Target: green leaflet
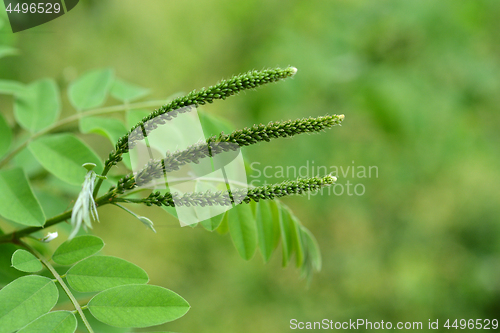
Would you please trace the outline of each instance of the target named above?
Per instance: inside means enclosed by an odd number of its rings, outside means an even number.
[[[209,231],[213,231],[217,229],[221,223],[224,218],[225,214],[226,213],[223,213],[205,220],[200,222],[200,223],[205,229]]]
[[[233,208],[227,212],[227,218],[230,235],[237,250],[241,257],[246,260],[251,259],[257,246],[257,229],[250,205],[242,204]]]
[[[44,172],[44,168],[36,159],[27,147],[26,147],[16,154],[13,159],[14,165],[23,169],[26,175],[29,179],[38,175],[42,172]]]
[[[309,284],[312,279],[312,275],[314,270],[319,271],[321,270],[321,257],[318,244],[310,232],[306,228],[302,226],[300,230],[303,245],[304,249],[304,261],[301,268],[301,276],[306,277]]]
[[[44,136],[30,143],[28,147],[31,152],[44,168],[60,179],[70,184],[79,185],[83,183],[86,173],[86,169],[81,166],[85,163],[93,163],[97,165],[94,170],[99,174],[103,167],[99,157],[84,143],[75,136],[71,134],[56,134]]]
[[[93,316],[91,315],[90,310],[86,309],[83,311],[87,319],[95,333],[131,333],[131,330],[128,328],[120,328],[112,326],[110,326],[99,321]],[[81,316],[77,316],[78,326],[83,328],[84,326],[83,322],[80,317]],[[82,332],[85,332],[85,329],[82,329]]]
[[[29,252],[25,250],[19,249],[13,253],[11,261],[13,267],[21,271],[26,272],[36,272],[42,270],[43,266],[39,259]]]
[[[23,93],[26,90],[26,86],[20,82],[8,80],[0,80],[0,94],[19,95]]]
[[[282,242],[283,258],[282,263],[284,267],[287,266],[293,252],[293,242],[291,229],[290,222],[291,217],[289,211],[283,207],[281,210],[282,214],[281,215],[282,217],[280,221],[281,237]]]
[[[105,101],[112,84],[114,75],[112,69],[102,69],[98,70],[94,70],[86,73],[71,84],[68,89],[68,96],[72,105],[79,111],[96,107],[102,105]]]
[[[214,231],[220,224],[228,207],[222,206],[217,206],[207,206],[203,207],[199,206],[194,206],[195,211],[199,220],[202,221],[200,224],[209,231]],[[194,189],[195,192],[204,192],[209,190],[215,192],[218,190],[215,185],[209,182],[197,180]]]
[[[312,264],[313,268],[318,271],[321,270],[322,265],[322,261],[319,246],[316,240],[309,230],[304,227],[301,228],[303,238],[305,243],[307,247],[307,252],[310,257]]]
[[[226,212],[223,216],[222,220],[219,226],[216,230],[219,234],[223,235],[229,232],[228,219],[228,212]]]
[[[18,278],[0,290],[0,333],[10,333],[21,328],[35,319],[51,310],[55,305],[59,296],[57,288],[54,282],[50,279],[45,277],[33,275]]]
[[[127,134],[127,129],[123,123],[123,122],[115,118],[91,117],[85,117],[80,119],[80,131],[83,133],[93,133],[101,135],[107,137],[113,146],[123,135]],[[128,169],[132,169],[130,162],[130,157],[126,156],[123,160],[123,162]]]
[[[59,115],[61,106],[59,90],[54,80],[50,79],[44,79],[32,83],[26,87],[24,91],[16,96],[14,107],[14,114],[17,122],[25,129],[33,133],[37,132],[53,124],[57,119]]]
[[[64,211],[71,206],[71,201],[68,197],[57,195],[56,196],[57,192],[50,188],[44,189],[34,189],[35,196],[36,196],[47,218],[48,217],[52,217],[57,215]]]
[[[117,142],[119,138],[127,133],[127,129],[123,123],[123,122],[115,118],[93,117],[85,117],[80,119],[79,124],[81,133],[95,133],[107,137],[113,146]],[[122,160],[128,169],[131,169],[130,158],[127,154]]]
[[[291,219],[290,220],[290,228],[293,247],[295,253],[296,263],[297,268],[302,266],[304,262],[304,248],[301,231],[301,226],[299,222],[292,212],[290,212]]]
[[[0,45],[0,58],[7,56],[16,55],[19,53],[17,49],[11,47],[6,45]]]
[[[8,151],[11,145],[12,141],[12,133],[11,129],[9,125],[1,113],[0,116],[0,157],[3,157]]]
[[[43,226],[45,223],[45,215],[38,201],[34,195],[27,178],[21,168],[15,168],[8,170],[0,171],[0,202],[2,203],[0,206],[0,215],[17,223],[29,226]]]
[[[106,324],[118,327],[144,327],[162,324],[182,317],[190,308],[189,304],[180,296],[174,292],[163,287],[148,285],[125,285],[106,290],[98,294],[89,301],[88,307],[93,316],[100,321]]]
[[[102,249],[104,245],[104,243],[102,239],[98,237],[90,235],[85,235],[76,237],[63,243],[57,248],[52,257],[52,260],[58,264],[63,265],[70,265],[90,256],[96,253]]]
[[[142,119],[150,114],[151,112],[147,110],[135,109],[133,110],[128,110],[126,113],[126,121],[128,128],[132,127],[142,121]]]
[[[119,120],[114,118],[92,117],[85,117],[80,119],[80,131],[83,133],[95,133],[106,137],[110,140],[113,145],[117,142],[119,138],[127,133],[127,130],[124,124]]]
[[[119,79],[115,79],[111,88],[110,92],[113,97],[120,101],[125,102],[130,102],[134,100],[142,98],[150,93],[150,89],[144,88],[124,81]]]
[[[216,116],[207,113],[198,109],[198,114],[200,122],[202,126],[205,138],[208,138],[215,135],[217,136],[221,133],[231,133],[233,127],[229,123],[222,119]]]
[[[265,262],[267,262],[278,245],[280,237],[280,226],[281,216],[280,207],[273,201],[260,200],[256,207],[256,211],[255,213],[259,247]]]
[[[71,333],[75,332],[77,326],[77,322],[76,318],[74,314],[68,311],[53,311],[55,312],[50,312],[40,317],[26,326],[21,329],[17,333]]]
[[[146,284],[149,280],[147,273],[141,268],[132,263],[120,258],[109,256],[92,256],[76,264],[66,272],[66,277],[69,284],[74,290],[81,292],[92,292],[105,290],[117,286],[132,284]]]

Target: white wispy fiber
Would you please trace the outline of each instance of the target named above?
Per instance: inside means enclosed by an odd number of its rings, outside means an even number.
[[[96,176],[97,176],[95,172],[90,169],[86,175],[85,180],[82,186],[82,189],[73,208],[72,213],[71,220],[72,230],[69,239],[72,239],[78,232],[82,226],[83,223],[83,229],[87,230],[87,228],[92,228],[91,218],[96,221],[99,221],[96,205],[93,197],[93,193]]]

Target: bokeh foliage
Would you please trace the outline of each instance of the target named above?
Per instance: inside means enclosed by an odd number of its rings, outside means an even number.
[[[317,238],[323,254],[323,269],[307,290],[293,269],[282,270],[277,256],[264,266],[260,257],[247,263],[240,260],[228,237],[178,227],[171,218],[159,211],[154,219],[159,234],[154,236],[120,213],[103,208],[95,233],[107,242],[106,252],[141,264],[155,284],[168,286],[183,295],[193,307],[187,316],[167,326],[172,331],[215,332],[289,332],[289,319],[307,320],[365,318],[374,321],[408,321],[455,318],[492,318],[500,312],[500,249],[499,166],[500,2],[493,0],[463,1],[256,1],[110,1],[84,1],[68,14],[45,25],[12,36],[5,25],[0,32],[0,41],[19,48],[21,56],[0,59],[0,77],[28,82],[54,76],[62,88],[88,69],[110,67],[127,81],[149,88],[156,97],[211,84],[222,77],[256,68],[293,65],[300,70],[288,84],[272,86],[204,109],[227,118],[238,128],[260,122],[337,113],[347,115],[342,128],[327,133],[243,149],[248,162],[259,161],[255,168],[310,165],[319,166],[378,166],[378,178],[340,177],[338,183],[363,183],[367,191],[361,196],[325,194],[284,200]],[[0,95],[0,111],[12,120],[11,99]],[[95,146],[103,158],[112,147]],[[62,114],[71,109],[68,100],[63,97]],[[93,144],[103,141],[90,135],[82,138]],[[275,176],[267,182],[284,180]]]

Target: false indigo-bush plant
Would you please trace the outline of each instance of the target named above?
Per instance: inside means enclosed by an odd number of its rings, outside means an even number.
[[[46,79],[26,85],[12,81],[0,80],[0,93],[13,95],[15,124],[11,126],[4,116],[0,114],[0,216],[15,229],[6,235],[0,229],[0,252],[18,272],[13,274],[11,267],[0,267],[0,283],[5,285],[0,291],[0,333],[19,332],[75,332],[79,318],[82,331],[95,332],[93,326],[96,320],[111,326],[130,328],[158,325],[181,317],[190,309],[187,301],[174,292],[159,286],[149,285],[147,272],[124,259],[96,254],[104,247],[103,239],[80,231],[82,225],[87,231],[98,218],[98,208],[111,203],[128,212],[154,231],[153,223],[149,218],[137,215],[122,204],[158,205],[168,210],[192,207],[198,222],[209,231],[229,232],[238,253],[246,260],[250,259],[258,247],[266,263],[281,241],[283,261],[285,267],[295,254],[295,264],[309,280],[313,271],[321,269],[321,259],[318,246],[313,236],[278,198],[317,190],[336,181],[334,176],[303,178],[259,187],[231,186],[237,181],[226,181],[222,184],[206,186],[198,178],[192,191],[176,192],[167,177],[189,165],[198,165],[207,160],[212,162],[212,171],[224,168],[220,165],[216,168],[217,156],[237,152],[239,148],[265,141],[307,133],[319,132],[341,123],[344,115],[322,116],[262,124],[226,133],[211,116],[201,113],[205,125],[220,133],[176,150],[166,150],[154,156],[152,134],[174,120],[194,111],[198,106],[231,96],[240,92],[293,76],[297,72],[294,67],[249,72],[171,100],[133,125],[129,131],[119,119],[101,117],[105,114],[126,111],[128,116],[134,114],[134,110],[164,103],[159,101],[133,102],[147,94],[149,90],[118,80],[109,69],[91,71],[69,85],[68,98],[78,113],[58,121],[61,106],[59,89],[54,80]],[[46,192],[33,179],[54,177],[65,183],[82,186],[71,209],[63,209],[53,215],[55,207],[39,204]],[[97,154],[73,133],[61,131],[62,126],[77,121],[81,133],[98,133],[111,140],[115,147],[103,163]],[[74,311],[53,310],[59,298],[58,284],[74,306]],[[59,235],[69,238],[58,247],[49,259],[42,245]],[[144,163],[133,166],[132,152],[143,143],[150,154]],[[47,172],[35,174],[22,161],[20,154],[30,154]],[[109,94],[124,103],[116,106],[101,107]],[[129,174],[113,174],[113,167],[122,161]],[[82,305],[75,292],[96,294]],[[58,233],[41,234],[44,229],[58,224]],[[52,278],[35,274],[45,266]],[[28,135],[14,134],[14,126],[20,126]],[[71,227],[70,231],[60,223],[69,220]],[[210,214],[199,213],[206,208]],[[100,325],[100,333],[107,330]],[[106,183],[110,190],[103,190]]]

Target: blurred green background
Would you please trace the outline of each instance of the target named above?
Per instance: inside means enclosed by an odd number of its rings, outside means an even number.
[[[64,92],[70,82],[89,69],[113,67],[117,76],[153,90],[152,98],[164,98],[170,94],[210,85],[223,78],[252,69],[293,65],[299,69],[295,78],[204,107],[207,112],[229,119],[236,129],[257,123],[328,114],[346,114],[344,125],[320,134],[279,140],[243,149],[247,162],[257,161],[255,168],[296,166],[310,165],[332,167],[377,166],[378,177],[365,178],[339,174],[338,184],[363,184],[364,195],[328,194],[283,199],[317,238],[323,254],[323,271],[315,276],[309,289],[293,267],[282,269],[279,252],[266,266],[258,253],[249,263],[240,259],[229,237],[199,229],[179,228],[173,219],[159,209],[137,208],[138,213],[149,216],[158,227],[156,236],[123,212],[105,206],[94,232],[106,241],[105,253],[122,257],[143,267],[150,274],[152,283],[172,289],[187,299],[193,308],[184,317],[161,327],[175,332],[290,332],[289,319],[304,321],[366,319],[373,321],[422,321],[426,325],[429,320],[497,318],[500,311],[500,111],[500,2],[496,0],[452,1],[417,0],[401,1],[298,1],[254,0],[248,1],[82,0],[76,8],[56,21],[13,35],[7,24],[1,30],[0,41],[20,48],[20,55],[0,60],[0,78],[29,82],[46,77],[55,77]],[[105,140],[92,135],[84,137],[104,158],[112,147]],[[12,115],[12,98],[0,96],[1,113]],[[63,93],[63,117],[74,112]],[[259,181],[283,181],[279,176]]]

